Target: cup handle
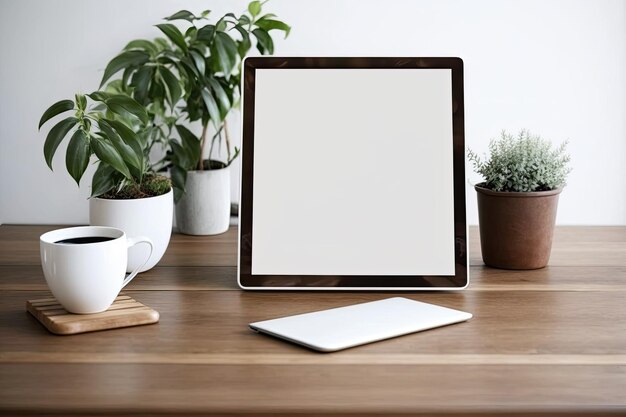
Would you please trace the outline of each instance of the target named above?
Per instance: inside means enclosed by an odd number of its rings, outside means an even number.
[[[122,287],[123,288],[136,276],[141,268],[147,263],[151,256],[154,248],[153,242],[149,238],[144,236],[137,237],[127,238],[127,249],[140,243],[147,243],[150,247],[150,253],[146,260],[133,271],[125,278],[123,282]]]

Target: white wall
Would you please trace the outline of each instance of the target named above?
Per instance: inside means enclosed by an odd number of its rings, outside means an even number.
[[[466,140],[469,147],[482,152],[502,128],[513,130],[526,127],[556,142],[569,139],[574,171],[561,198],[558,220],[559,224],[626,224],[626,2],[619,0],[481,0],[477,1],[449,0],[404,1],[362,0],[325,0],[319,1],[271,0],[266,7],[294,27],[289,39],[277,42],[276,55],[317,56],[458,56],[465,60]],[[157,36],[159,32],[154,26],[162,17],[183,8],[197,12],[210,7],[216,16],[229,11],[240,11],[246,8],[246,1],[114,0],[15,1],[0,0],[0,223],[86,223],[90,177],[84,178],[80,191],[64,170],[64,146],[54,160],[55,173],[49,171],[44,161],[42,147],[47,129],[38,133],[36,127],[41,114],[53,101],[72,96],[75,91],[90,92],[97,87],[105,64],[132,38]],[[474,192],[469,189],[469,223],[477,223]],[[235,175],[232,196],[237,196]]]

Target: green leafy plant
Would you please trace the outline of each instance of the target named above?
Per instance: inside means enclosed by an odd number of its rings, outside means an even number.
[[[153,172],[149,163],[147,142],[145,136],[134,131],[129,120],[133,120],[142,125],[148,121],[148,116],[143,106],[126,95],[96,91],[86,95],[76,94],[74,100],[62,100],[49,107],[42,116],[39,123],[39,129],[52,118],[63,113],[74,111],[73,115],[62,120],[53,126],[47,135],[44,145],[44,157],[51,171],[53,158],[59,146],[66,137],[70,136],[65,158],[67,171],[78,185],[93,155],[99,162],[92,180],[92,197],[100,196],[110,198],[133,198],[146,197],[163,194],[171,188],[168,179],[157,175]],[[93,102],[89,106],[88,97]]]
[[[169,149],[166,155],[157,165],[156,169],[171,168],[171,175],[177,201],[181,197],[185,187],[187,171],[192,170],[217,169],[229,166],[239,153],[237,148],[232,149],[226,118],[232,109],[238,107],[240,98],[241,62],[254,45],[261,54],[273,54],[274,42],[269,31],[282,31],[287,38],[291,28],[272,14],[262,14],[263,2],[253,0],[239,17],[229,12],[213,23],[208,22],[209,9],[197,15],[187,10],[181,10],[166,18],[164,23],[155,25],[166,37],[152,40],[140,39],[131,41],[122,52],[110,61],[105,70],[101,87],[117,73],[122,72],[121,80],[115,80],[107,86],[120,93],[129,95],[146,108],[148,119],[145,128],[152,143],[166,143]],[[184,120],[191,122],[200,121],[202,132],[199,137],[180,123]],[[215,147],[222,148],[223,144],[226,151],[226,159],[222,161],[213,157]],[[175,25],[175,21],[184,23],[184,31]],[[208,158],[202,158],[208,146]],[[209,134],[210,124],[215,132]]]
[[[567,141],[553,149],[550,142],[525,130],[521,130],[517,137],[502,131],[500,139],[491,141],[489,146],[490,158],[483,160],[474,152],[468,149],[468,159],[473,164],[475,171],[483,176],[485,181],[479,185],[494,191],[519,192],[547,191],[563,187],[566,183],[567,176],[571,170],[569,166],[570,156],[566,152]]]

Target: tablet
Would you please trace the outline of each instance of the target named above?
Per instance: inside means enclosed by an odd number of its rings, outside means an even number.
[[[270,320],[253,323],[249,325],[251,329],[320,351],[331,352],[386,339],[443,326],[469,320],[473,314],[399,297],[395,297],[382,300]]]
[[[243,289],[290,289],[411,290],[462,289],[468,285],[463,116],[463,64],[460,58],[300,58],[254,57],[243,62],[242,181],[240,204],[238,282]]]

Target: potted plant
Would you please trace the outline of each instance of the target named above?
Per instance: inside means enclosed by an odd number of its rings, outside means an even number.
[[[549,261],[559,195],[566,183],[567,176],[571,170],[569,166],[570,157],[566,152],[566,142],[555,148],[547,141],[523,129],[516,138],[503,130],[500,139],[491,141],[489,147],[490,155],[488,159],[484,160],[470,150],[468,154],[469,161],[473,164],[475,171],[484,177],[485,181],[474,186],[477,192],[482,256],[485,264],[494,267],[508,269],[536,269],[545,267]]]
[[[91,159],[97,161],[98,165],[93,177],[90,201],[90,224],[117,227],[134,236],[147,236],[155,243],[152,255],[140,272],[150,269],[159,261],[168,246],[171,234],[173,209],[173,193],[170,180],[154,173],[148,155],[151,146],[147,133],[134,131],[133,126],[148,123],[148,116],[143,106],[128,96],[98,91],[87,95],[76,94],[75,100],[62,100],[54,104],[44,112],[39,123],[39,128],[53,117],[69,111],[74,111],[74,115],[63,119],[51,128],[44,143],[44,154],[47,165],[52,169],[52,161],[58,147],[65,138],[71,135],[66,152],[66,168],[78,186]],[[129,250],[128,271],[132,271],[146,260],[150,249],[145,245],[139,245]],[[92,100],[92,105],[88,106],[88,98]]]
[[[102,85],[117,72],[122,72],[121,92],[129,95],[146,107],[153,129],[153,134],[168,142],[169,150],[162,162],[170,171],[175,194],[177,226],[182,233],[200,235],[224,233],[228,228],[230,217],[230,166],[240,151],[232,147],[226,118],[231,111],[239,106],[240,92],[240,63],[255,43],[260,54],[273,54],[274,45],[269,31],[278,30],[288,35],[291,27],[275,19],[273,14],[263,14],[261,1],[253,1],[239,17],[229,12],[214,23],[207,23],[209,10],[197,16],[186,10],[182,10],[164,19],[168,21],[185,21],[187,27],[182,31],[172,23],[163,23],[156,26],[167,38],[157,38],[152,41],[143,39],[131,41],[106,67]],[[201,135],[197,136],[186,126],[180,123],[183,119],[189,124],[200,122]]]

